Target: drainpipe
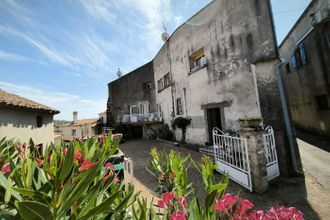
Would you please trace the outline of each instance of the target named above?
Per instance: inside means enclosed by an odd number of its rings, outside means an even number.
[[[289,115],[286,97],[285,94],[283,81],[281,73],[281,66],[286,62],[285,60],[281,58],[281,62],[275,65],[275,69],[278,85],[282,109],[284,116],[285,128],[286,128],[289,144],[290,154],[293,168],[296,173],[300,173],[297,166],[297,162],[295,149],[293,132]]]

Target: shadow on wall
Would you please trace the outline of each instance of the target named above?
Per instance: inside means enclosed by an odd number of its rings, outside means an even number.
[[[298,138],[308,143],[325,151],[330,152],[330,139],[323,137],[318,136],[320,135],[315,135],[305,131],[301,129],[296,128],[296,134],[297,138]]]
[[[36,129],[40,128],[37,125],[37,115],[34,116],[30,115],[32,116],[28,117],[27,116],[23,118],[21,117],[3,117],[1,118],[0,127],[4,127],[11,126],[15,128],[27,128]],[[42,116],[41,124],[42,126],[41,127],[49,126],[53,121],[51,116],[40,115]]]

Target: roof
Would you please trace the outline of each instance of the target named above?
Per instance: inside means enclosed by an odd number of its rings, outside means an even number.
[[[40,111],[52,114],[57,114],[61,112],[57,110],[36,102],[22,97],[14,94],[9,93],[1,89],[0,90],[0,106],[2,107],[15,108],[20,108],[35,111]]]
[[[292,27],[285,37],[279,45],[278,48],[281,48],[285,42],[286,42],[289,37],[299,24],[301,21],[308,13],[312,7],[317,1],[312,0],[309,4],[305,9],[303,12]]]
[[[91,119],[86,119],[78,120],[74,123],[72,122],[68,124],[60,125],[58,126],[61,127],[65,127],[78,126],[83,125],[94,124],[98,123],[99,119],[98,118],[95,118]]]

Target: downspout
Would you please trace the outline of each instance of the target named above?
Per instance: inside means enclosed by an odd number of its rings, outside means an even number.
[[[280,96],[281,103],[282,109],[284,116],[285,127],[286,129],[289,143],[289,147],[292,164],[294,170],[297,174],[301,173],[298,169],[295,149],[293,132],[289,115],[286,97],[285,94],[283,81],[281,73],[281,69],[282,65],[286,62],[285,60],[281,58],[280,60],[281,62],[275,65],[275,69],[277,80]]]

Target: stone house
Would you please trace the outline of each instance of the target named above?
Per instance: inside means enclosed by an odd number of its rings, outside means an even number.
[[[94,136],[100,134],[99,127],[97,126],[101,123],[99,118],[88,119],[84,119],[78,120],[78,112],[74,111],[76,112],[73,112],[73,121],[67,124],[61,125],[58,126],[58,133],[62,135],[63,140],[68,141],[75,139],[80,139]]]
[[[313,0],[306,9],[288,34],[280,45],[279,48],[280,55],[285,61],[282,68],[282,76],[285,83],[286,90],[293,121],[296,126],[305,130],[325,136],[330,137],[330,0]]]
[[[12,94],[0,89],[0,139],[6,137],[7,139],[16,138],[21,142],[29,143],[31,137],[34,143],[40,145],[42,149],[47,146],[50,142],[54,142],[53,121],[53,116],[59,113],[59,111],[28,99]]]
[[[121,85],[121,78],[109,84],[108,116],[122,117],[123,113],[116,113],[123,109],[128,114],[132,114],[129,106],[142,100],[141,95],[141,89],[147,75],[151,85],[152,109],[160,113],[163,122],[170,126],[176,117],[186,117],[191,119],[191,125],[187,127],[186,136],[187,143],[195,145],[212,145],[212,128],[217,127],[222,130],[240,131],[239,119],[261,119],[264,126],[271,125],[274,130],[281,171],[284,175],[288,174],[291,161],[288,148],[280,97],[275,71],[275,66],[279,63],[277,45],[274,30],[270,1],[260,0],[253,1],[239,0],[230,1],[224,0],[214,0],[175,30],[173,34],[166,39],[163,46],[149,64],[153,69],[138,76],[133,70]],[[181,130],[175,129],[176,140],[181,140]],[[112,84],[117,84],[115,91]],[[130,100],[132,95],[135,101]]]
[[[150,62],[109,83],[108,86],[109,93],[107,107],[108,124],[113,127],[119,124],[124,125],[128,127],[128,135],[132,138],[147,138],[151,131],[153,134],[157,129],[157,125],[159,125],[162,119],[160,116],[160,109],[157,108],[155,87],[153,62]]]

